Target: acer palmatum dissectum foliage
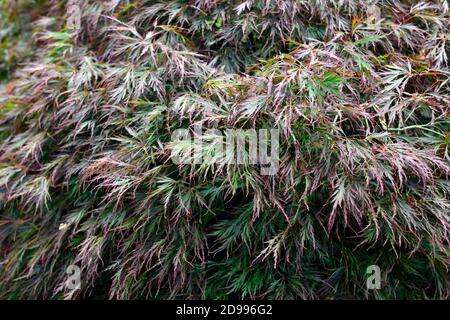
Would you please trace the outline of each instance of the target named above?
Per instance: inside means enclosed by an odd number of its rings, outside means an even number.
[[[273,1],[117,1],[3,1],[2,6],[0,65],[5,77],[0,98],[1,128],[0,175],[1,205],[0,232],[0,298],[25,298],[235,298],[312,299],[321,298],[448,298],[449,194],[449,70],[448,66],[449,12],[447,1]],[[212,164],[176,165],[170,159],[171,152],[186,147],[170,141],[173,131],[182,128],[191,129],[196,125],[221,129],[280,129],[280,166],[276,175],[262,176],[257,165]],[[376,263],[383,273],[381,290],[368,291],[365,286],[365,268]],[[82,288],[74,293],[64,287],[67,266],[75,264],[81,268]],[[22,59],[18,65],[9,58],[15,54]]]

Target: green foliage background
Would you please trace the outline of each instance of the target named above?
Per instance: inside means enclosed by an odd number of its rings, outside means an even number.
[[[361,0],[264,0],[114,1],[72,0],[24,1],[0,0],[0,299],[35,298],[196,299],[447,299],[450,292],[448,277],[450,192],[449,173],[449,10],[447,1]],[[195,124],[222,129],[280,128],[280,169],[274,177],[261,175],[259,166],[223,164],[175,165],[170,158],[171,152],[189,153],[191,147],[171,141],[171,134],[178,128],[192,129]],[[376,264],[382,269],[382,288],[374,291],[366,290],[366,267]],[[67,267],[73,263],[81,268],[81,289],[72,291],[65,287]]]

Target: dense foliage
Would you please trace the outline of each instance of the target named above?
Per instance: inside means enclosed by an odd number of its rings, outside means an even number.
[[[449,298],[450,290],[448,278],[450,190],[449,175],[449,8],[446,0],[424,2],[400,0],[176,0],[168,1],[82,0],[0,1],[0,298],[57,298],[318,299]],[[171,141],[171,134],[178,128],[192,128],[197,123],[206,128],[278,128],[280,132],[280,166],[276,175],[262,175],[257,165],[212,164],[176,165],[170,157],[172,151],[186,150],[186,145]],[[382,289],[371,291],[366,288],[366,267],[377,264],[382,270]],[[81,290],[70,290],[65,287],[67,266],[74,264],[81,268]]]

